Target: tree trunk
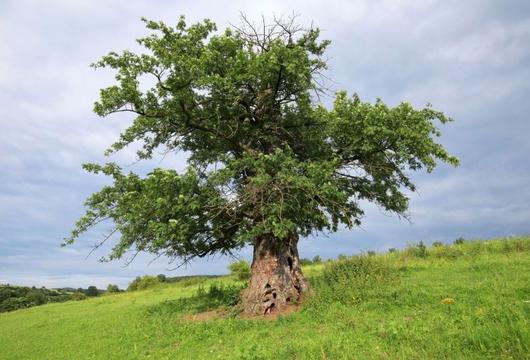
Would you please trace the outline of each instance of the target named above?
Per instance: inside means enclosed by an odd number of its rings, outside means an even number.
[[[253,259],[249,286],[243,293],[244,306],[243,313],[257,315],[269,314],[282,309],[288,304],[299,301],[301,296],[307,289],[308,285],[302,273],[297,249],[298,235],[294,234],[285,240],[280,240],[269,234],[258,237],[255,241]]]

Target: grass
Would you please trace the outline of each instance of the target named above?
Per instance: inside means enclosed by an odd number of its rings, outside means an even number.
[[[313,285],[314,292],[303,304],[301,311],[272,320],[240,319],[229,312],[243,283],[229,277],[160,285],[152,289],[106,296],[83,301],[54,304],[0,314],[0,359],[349,359],[499,359],[530,359],[530,237],[468,242],[458,245],[430,247],[415,247],[387,254],[346,259],[307,267],[305,271]],[[206,321],[192,321],[188,314],[202,312],[214,308],[225,308],[224,316]]]

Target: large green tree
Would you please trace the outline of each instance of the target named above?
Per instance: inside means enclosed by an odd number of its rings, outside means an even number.
[[[94,225],[108,219],[114,224],[119,237],[107,259],[121,258],[127,251],[147,252],[183,261],[218,253],[228,254],[250,244],[254,249],[250,283],[244,294],[245,312],[267,314],[298,300],[307,287],[300,266],[297,248],[298,238],[316,231],[336,231],[341,224],[349,228],[359,225],[363,214],[359,201],[368,200],[391,212],[404,215],[409,205],[405,190],[415,190],[408,173],[422,169],[431,172],[439,160],[455,165],[458,161],[434,140],[440,133],[434,122],[445,123],[451,119],[430,107],[415,109],[407,102],[391,108],[379,100],[374,103],[364,102],[357,96],[338,91],[331,109],[319,101],[322,88],[318,80],[326,66],[323,55],[330,41],[319,41],[319,29],[299,27],[292,19],[278,19],[255,26],[244,18],[240,27],[233,27],[217,34],[215,24],[208,20],[188,26],[182,16],[175,26],[144,20],[151,34],[137,41],[146,51],[140,54],[128,51],[109,53],[93,66],[114,69],[117,83],[102,90],[93,110],[102,117],[119,112],[129,112],[133,115],[132,123],[109,149],[108,154],[121,150],[134,142],[141,143],[138,159],[149,159],[159,149],[168,154],[185,151],[189,154],[187,171],[179,173],[173,169],[155,169],[145,177],[123,171],[115,163],[83,165],[86,170],[111,176],[114,182],[90,196],[85,203],[87,210],[65,242],[69,244]]]

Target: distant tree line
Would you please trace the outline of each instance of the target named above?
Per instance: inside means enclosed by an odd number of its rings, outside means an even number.
[[[6,284],[0,284],[0,313],[41,305],[48,303],[63,302],[73,300],[77,301],[106,294],[113,294],[123,292],[117,284],[110,284],[104,289],[99,289],[93,285],[83,288],[75,288],[67,287],[63,288],[49,289],[45,287],[38,288],[34,286],[32,287],[17,286]],[[162,283],[168,283],[185,282],[190,285],[199,283],[209,278],[219,277],[216,275],[188,276],[182,276],[168,277],[162,273],[156,276],[148,275],[136,278],[127,286],[127,291],[132,291],[146,289]]]
[[[15,286],[7,284],[5,285],[0,284],[0,312],[6,312],[41,305],[48,303],[63,302],[71,300],[83,300],[89,297],[95,297],[107,292],[114,293],[121,291],[117,285],[109,284],[106,290],[101,290],[94,286],[89,286],[87,289],[81,288],[76,289],[72,288],[65,288],[49,289],[45,287],[38,288],[34,286],[33,287]]]
[[[155,276],[151,275],[138,276],[128,285],[127,290],[128,291],[144,290],[165,283],[170,283],[185,282],[187,286],[199,283],[209,278],[214,278],[222,276],[220,275],[201,275],[181,276],[169,277],[163,274],[159,274]]]
[[[300,260],[300,264],[303,265],[307,265],[318,264],[322,263],[322,259],[318,254],[311,259],[305,258],[301,258]]]

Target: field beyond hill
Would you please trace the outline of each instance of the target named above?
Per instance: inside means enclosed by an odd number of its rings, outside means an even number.
[[[433,359],[456,358],[483,359],[487,358],[530,359],[530,236],[486,241],[467,241],[456,245],[416,246],[392,253],[349,257],[303,268],[312,285],[312,293],[291,312],[267,318],[239,318],[236,311],[239,291],[245,284],[231,276],[210,279],[192,278],[174,283],[160,284],[145,290],[106,295],[86,300],[51,304],[0,314],[0,359],[386,359]]]

